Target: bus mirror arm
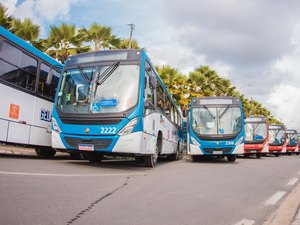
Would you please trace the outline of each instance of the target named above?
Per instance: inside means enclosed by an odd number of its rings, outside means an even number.
[[[155,109],[154,105],[153,105],[147,100],[145,100],[144,103],[144,108],[147,109],[154,110]]]

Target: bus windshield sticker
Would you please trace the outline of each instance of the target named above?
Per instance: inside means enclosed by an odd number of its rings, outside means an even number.
[[[96,102],[92,103],[92,112],[100,112],[100,105],[101,107],[100,103]]]
[[[104,99],[102,100],[101,100],[99,104],[101,105],[99,106],[108,107],[113,107],[117,106],[118,101],[116,100],[118,99]]]
[[[221,129],[220,127],[219,132],[220,134],[224,134],[224,129]]]

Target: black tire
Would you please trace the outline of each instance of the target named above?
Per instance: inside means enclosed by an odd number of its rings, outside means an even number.
[[[227,158],[228,162],[232,162],[236,161],[237,157],[237,155],[227,155]]]
[[[176,152],[177,153],[173,154],[167,156],[167,159],[171,161],[176,161],[180,159],[179,144],[177,146]]]
[[[293,154],[290,152],[288,152],[287,155],[291,156]]]
[[[256,156],[257,159],[259,159],[263,156],[262,155],[261,153],[257,153]]]
[[[154,154],[144,156],[144,162],[146,167],[150,167],[152,168],[157,164],[159,152],[159,141],[157,141],[155,152]]]
[[[35,151],[38,156],[45,158],[53,158],[56,153],[56,151],[54,149],[50,148],[37,147],[36,149],[35,147]]]
[[[199,162],[200,160],[200,156],[196,155],[192,155],[191,157],[192,157],[193,162]]]
[[[279,153],[274,153],[275,157],[279,157]]]
[[[244,154],[244,158],[250,158],[250,155],[248,154]]]
[[[88,153],[83,153],[84,156],[83,157],[88,160],[92,163],[100,163],[102,161],[103,157],[103,155],[99,153],[91,152],[86,152]]]

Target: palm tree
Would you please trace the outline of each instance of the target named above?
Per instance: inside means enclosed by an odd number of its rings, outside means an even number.
[[[54,26],[50,27],[51,30],[48,38],[46,42],[47,48],[46,53],[52,57],[64,63],[68,56],[73,55],[84,52],[90,51],[90,47],[88,46],[83,46],[84,36],[82,33],[78,32],[75,25],[70,25],[63,23],[58,27]]]
[[[130,40],[127,38],[123,39],[122,38],[119,44],[116,48],[121,49],[128,49],[129,44]],[[132,39],[131,42],[131,49],[141,49],[138,44],[138,42],[134,39]]]
[[[105,49],[114,47],[119,45],[120,41],[120,39],[116,37],[117,36],[112,34],[112,28],[107,26],[102,25],[97,23],[92,23],[87,31],[86,28],[81,28],[80,32],[84,37],[85,41],[94,43],[93,44],[93,48],[95,51],[99,51],[101,49]]]
[[[11,23],[12,27],[12,32],[19,37],[26,41],[31,42],[29,43],[34,43],[37,39],[39,35],[40,29],[40,27],[32,22],[30,19],[26,18],[22,21],[19,19],[13,19]]]
[[[0,26],[4,27],[5,29],[9,30],[11,29],[11,25],[12,17],[7,14],[7,10],[8,10],[1,2],[0,4]]]

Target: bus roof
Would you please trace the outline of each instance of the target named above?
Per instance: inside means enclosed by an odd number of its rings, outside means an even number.
[[[139,61],[143,52],[143,50],[129,49],[125,50],[123,49],[121,50],[104,50],[92,52],[85,53],[81,53],[73,56],[68,57],[66,61],[66,66],[70,66],[85,63],[90,63],[102,61],[116,61],[116,60],[120,61],[124,60],[129,61]]]
[[[286,129],[286,133],[293,134],[297,134],[297,130],[291,129],[287,130]]]
[[[195,106],[213,105],[225,105],[240,106],[241,101],[240,100],[239,98],[230,96],[219,96],[217,97],[209,97],[193,98],[192,101],[192,105]]]
[[[254,122],[261,123],[266,123],[267,121],[266,117],[262,116],[249,116],[245,118],[245,122],[248,123],[256,123]]]
[[[51,57],[42,52],[33,46],[22,39],[18,37],[1,26],[0,27],[0,35],[10,40],[18,45],[22,48],[28,51],[45,61],[51,64],[52,65],[62,65],[61,63],[55,60]]]
[[[285,127],[283,125],[279,124],[270,124],[269,127],[269,129],[274,129],[272,130],[279,129],[285,129]]]

